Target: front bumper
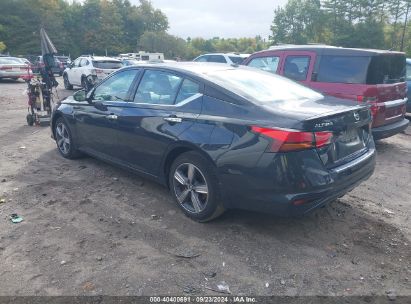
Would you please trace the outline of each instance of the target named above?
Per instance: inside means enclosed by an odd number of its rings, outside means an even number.
[[[397,122],[379,127],[372,128],[372,133],[375,140],[377,140],[389,137],[398,134],[408,128],[409,122],[407,119],[403,118],[403,119]]]
[[[363,155],[344,165],[330,169],[325,168],[318,157],[317,152],[313,150],[289,153],[275,156],[265,153],[258,163],[256,167],[251,174],[226,175],[221,179],[224,192],[225,207],[250,210],[269,213],[281,216],[301,216],[342,196],[353,189],[372,175],[374,171],[376,159],[376,153],[373,140],[367,150]]]

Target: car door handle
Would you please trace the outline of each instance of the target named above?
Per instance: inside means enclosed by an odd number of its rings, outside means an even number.
[[[118,116],[113,114],[109,114],[111,115],[107,115],[106,118],[110,120],[117,120]]]
[[[180,123],[182,122],[182,118],[178,117],[173,115],[174,116],[165,117],[164,120],[171,123]]]

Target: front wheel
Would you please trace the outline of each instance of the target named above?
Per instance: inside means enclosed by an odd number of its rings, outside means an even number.
[[[170,170],[169,179],[169,184],[171,193],[178,205],[187,216],[194,220],[201,222],[206,222],[218,217],[225,211],[220,201],[220,194],[218,186],[217,177],[214,171],[213,164],[197,152],[188,152],[179,156],[173,163]]]
[[[74,141],[73,137],[67,124],[61,116],[56,122],[54,132],[57,146],[59,151],[62,156],[69,159],[73,159],[79,157],[80,155],[79,151],[75,148]]]
[[[66,74],[64,74],[63,77],[64,86],[66,90],[72,90],[73,88],[73,87],[70,83],[68,77],[68,75]]]

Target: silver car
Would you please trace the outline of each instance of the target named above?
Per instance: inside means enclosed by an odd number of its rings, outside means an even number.
[[[29,76],[32,75],[32,72],[29,65],[23,62],[17,58],[11,57],[0,57],[0,79],[5,78],[9,78],[14,79],[31,77]]]

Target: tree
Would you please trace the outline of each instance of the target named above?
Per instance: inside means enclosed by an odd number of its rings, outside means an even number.
[[[139,48],[142,50],[152,52],[162,52],[167,58],[186,57],[187,49],[186,43],[183,39],[170,35],[165,32],[146,32],[140,37]]]
[[[6,48],[6,46],[4,42],[0,41],[0,53],[2,53]]]

